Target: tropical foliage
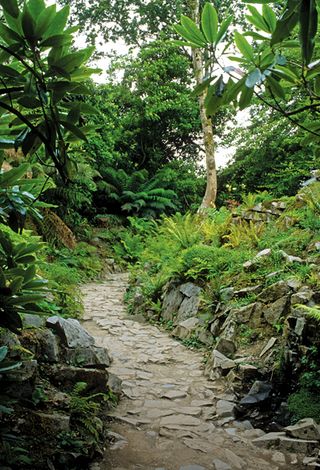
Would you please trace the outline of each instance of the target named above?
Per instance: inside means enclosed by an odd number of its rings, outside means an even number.
[[[185,39],[190,47],[207,48],[213,63],[221,68],[221,74],[209,76],[200,88],[207,88],[207,113],[211,115],[216,113],[220,107],[234,102],[241,110],[249,106],[253,98],[256,97],[281,114],[298,127],[308,131],[314,139],[318,139],[317,129],[319,125],[308,116],[304,122],[300,122],[300,116],[306,111],[316,111],[319,106],[318,86],[319,78],[318,61],[311,62],[315,49],[315,40],[318,24],[317,2],[307,2],[308,8],[301,7],[303,1],[288,1],[280,16],[268,4],[272,1],[250,2],[245,3],[263,3],[261,14],[254,6],[248,5],[247,20],[250,24],[250,28],[242,34],[236,31],[233,36],[238,55],[228,53],[230,61],[238,62],[238,66],[223,66],[222,56],[217,47],[223,27],[218,28],[217,13],[213,6],[207,2],[202,12],[201,29],[188,17],[182,16],[180,24],[175,26],[176,31]],[[301,43],[301,54],[299,62],[291,60],[291,48],[299,48]],[[298,93],[301,97],[300,102],[291,103],[290,98]],[[227,74],[229,77],[226,82],[223,74]],[[255,41],[250,43],[247,38]],[[301,40],[297,40],[298,33]]]

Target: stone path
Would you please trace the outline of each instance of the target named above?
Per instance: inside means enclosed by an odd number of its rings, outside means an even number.
[[[228,406],[228,397],[224,394],[221,384],[207,380],[203,375],[203,354],[189,350],[156,327],[144,322],[138,322],[126,314],[123,297],[127,284],[127,276],[123,274],[112,274],[101,284],[91,284],[84,286],[85,306],[84,327],[95,337],[97,345],[107,347],[114,360],[109,371],[121,378],[124,395],[119,405],[111,414],[113,418],[110,428],[113,444],[106,452],[104,460],[91,468],[105,470],[242,470],[269,470],[298,468],[293,456],[258,448],[252,444],[251,440],[261,435],[262,431],[253,429],[249,422],[241,423],[224,418],[217,416],[217,402],[219,407]]]

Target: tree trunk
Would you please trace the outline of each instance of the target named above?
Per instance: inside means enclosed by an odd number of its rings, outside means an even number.
[[[217,180],[215,156],[215,148],[213,128],[211,119],[207,117],[204,102],[205,102],[206,92],[204,91],[198,98],[199,101],[200,117],[202,128],[203,136],[207,178],[206,189],[202,202],[199,208],[200,213],[204,209],[216,207],[215,206],[217,191]],[[202,83],[204,71],[203,64],[203,57],[201,49],[192,49],[192,56],[194,73],[197,85]],[[192,18],[198,26],[200,22],[200,11],[199,0],[192,0],[190,3]]]

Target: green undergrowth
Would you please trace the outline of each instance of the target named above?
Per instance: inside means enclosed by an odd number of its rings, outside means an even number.
[[[171,217],[164,217],[157,222],[131,218],[129,229],[122,231],[122,239],[116,249],[131,265],[131,286],[127,298],[130,311],[137,285],[144,298],[144,303],[139,310],[159,309],[159,304],[164,286],[170,281],[193,282],[211,293],[203,304],[210,304],[210,300],[219,300],[221,290],[230,286],[238,288],[259,284],[266,286],[283,279],[296,278],[313,287],[320,287],[320,282],[316,265],[319,260],[319,251],[314,244],[320,240],[319,211],[314,201],[315,195],[320,194],[317,183],[312,193],[309,189],[292,198],[284,198],[286,210],[270,223],[265,222],[255,223],[241,219],[241,212],[258,201],[253,195],[244,199],[245,203],[233,213],[224,207],[219,210],[209,210],[205,216],[197,214],[177,214]],[[246,270],[243,265],[246,261],[253,260],[257,253],[267,248],[271,249],[271,255],[255,260],[253,269]],[[289,255],[303,258],[303,263],[286,261],[283,252]],[[255,299],[250,297],[238,300],[239,306],[246,305]],[[263,193],[258,202],[271,201],[270,195]]]
[[[173,320],[166,321],[161,317],[162,301],[165,288],[171,284],[175,285],[191,281],[202,288],[199,318],[205,317],[205,326],[213,320],[216,307],[219,302],[229,302],[232,308],[241,308],[256,301],[256,294],[252,293],[227,301],[224,296],[225,289],[230,287],[237,289],[258,285],[264,288],[279,281],[288,279],[298,281],[309,286],[316,291],[320,290],[319,264],[320,260],[320,182],[312,187],[304,189],[295,197],[281,199],[286,208],[280,211],[269,221],[254,222],[244,218],[258,202],[268,211],[274,199],[264,192],[257,197],[250,195],[244,198],[244,204],[231,211],[224,207],[217,210],[209,210],[205,215],[188,213],[165,217],[155,222],[144,219],[130,218],[128,227],[122,230],[116,250],[128,263],[131,274],[130,286],[126,296],[129,312],[144,314],[153,322],[157,322],[169,330],[175,327]],[[312,363],[306,364],[296,386],[296,390],[289,398],[289,408],[293,421],[308,416],[320,420],[320,411],[316,398],[319,391],[314,388],[320,381],[318,367],[313,359]],[[243,347],[249,347],[263,336],[264,332],[255,330],[244,325],[239,332],[239,344]],[[183,343],[192,348],[202,346],[197,337],[192,336]],[[280,318],[279,322],[273,326],[275,335],[283,335],[284,319]],[[268,256],[255,257],[260,251],[268,249]],[[298,257],[291,261],[288,256]],[[244,265],[250,260],[251,266]]]
[[[80,318],[83,311],[82,299],[79,284],[91,280],[96,279],[102,271],[104,266],[103,259],[105,251],[83,241],[78,242],[74,249],[62,248],[55,248],[44,242],[30,230],[23,230],[20,234],[14,232],[8,227],[1,224],[0,229],[11,241],[15,247],[25,244],[33,245],[35,251],[32,262],[35,266],[35,273],[36,279],[43,279],[47,280],[46,289],[46,294],[43,290],[43,298],[37,301],[37,307],[34,313],[57,314],[66,317]]]
[[[320,424],[320,405],[319,401],[320,383],[320,371],[319,367],[320,353],[320,347],[318,346],[312,345],[305,354],[300,358],[300,373],[296,391],[289,396],[288,401],[288,406],[292,419],[292,423],[304,418],[313,418]],[[317,323],[320,321],[319,315],[316,319]]]

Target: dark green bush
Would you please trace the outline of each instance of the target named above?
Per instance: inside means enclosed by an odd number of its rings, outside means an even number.
[[[288,406],[292,416],[292,421],[295,422],[301,419],[309,417],[315,419],[319,424],[320,420],[320,409],[319,394],[311,391],[303,388],[289,396],[288,401]]]

